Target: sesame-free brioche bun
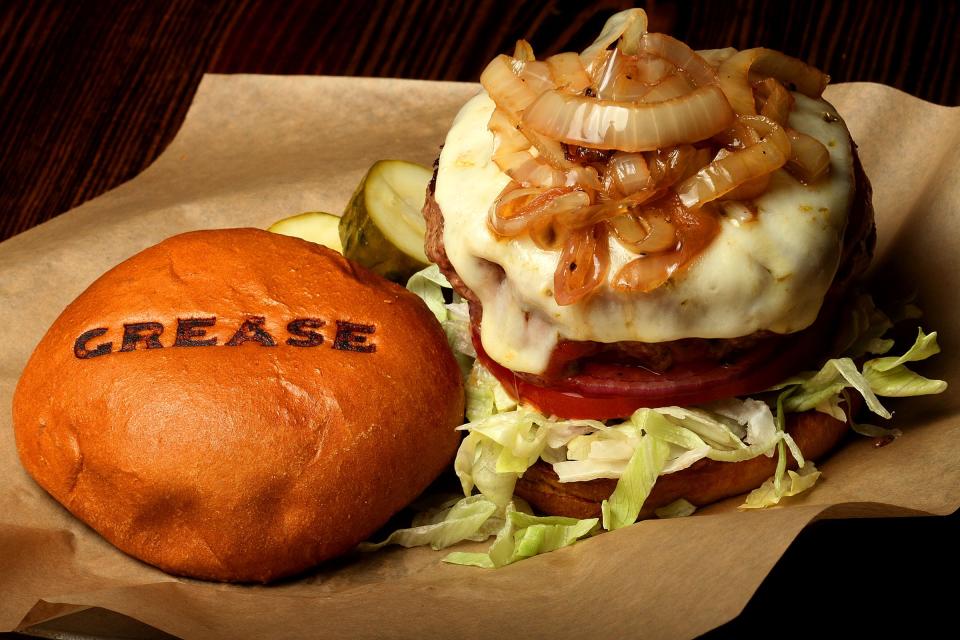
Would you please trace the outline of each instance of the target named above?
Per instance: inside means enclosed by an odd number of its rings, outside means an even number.
[[[460,374],[440,326],[418,297],[317,244],[253,229],[186,232],[143,251],[104,274],[64,310],[36,348],[17,387],[13,407],[16,443],[23,466],[49,494],[123,551],[173,574],[216,580],[265,582],[302,571],[355,547],[418,495],[450,463],[460,439],[454,429],[462,421],[464,401]]]

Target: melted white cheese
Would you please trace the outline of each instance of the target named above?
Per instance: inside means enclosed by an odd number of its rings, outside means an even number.
[[[559,252],[541,250],[525,236],[508,240],[494,238],[487,225],[489,208],[510,179],[491,161],[495,139],[486,126],[495,105],[484,91],[464,105],[450,130],[440,158],[436,198],[444,217],[444,246],[457,273],[482,302],[483,316],[480,334],[484,349],[497,362],[515,371],[542,373],[558,339],[612,343],[622,341],[662,342],[691,337],[731,339],[765,329],[782,334],[799,331],[813,323],[838,266],[841,243],[853,190],[853,175],[850,137],[841,119],[827,123],[823,113],[837,114],[830,104],[798,95],[789,125],[822,141],[831,155],[831,174],[816,184],[807,187],[782,170],[774,173],[769,190],[754,201],[760,215],[749,223],[723,218],[719,234],[693,265],[650,294],[613,291],[609,282],[623,265],[636,256],[611,240],[611,263],[606,282],[586,300],[570,306],[558,306],[553,297],[553,279]]]

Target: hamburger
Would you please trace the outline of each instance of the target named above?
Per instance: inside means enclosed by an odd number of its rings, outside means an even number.
[[[232,582],[265,582],[301,572],[354,548],[422,492],[450,463],[456,449],[464,402],[460,373],[436,321],[418,297],[317,244],[252,228],[181,233],[141,252],[105,273],[64,310],[37,346],[18,383],[12,404],[16,445],[23,466],[52,497],[122,551],[175,575]]]
[[[904,364],[937,353],[936,334],[920,334],[903,357],[869,358],[890,351],[893,342],[881,338],[891,321],[854,287],[870,261],[876,238],[869,184],[842,118],[821,95],[830,78],[801,61],[767,49],[695,51],[665,34],[648,33],[645,13],[637,8],[613,15],[589,49],[537,60],[528,42],[493,60],[481,75],[482,90],[457,115],[436,163],[424,208],[427,255],[457,296],[447,331],[460,331],[461,350],[476,359],[468,378],[468,421],[456,465],[467,496],[478,490],[501,509],[519,509],[524,500],[544,513],[599,521],[611,530],[655,514],[671,515],[752,490],[745,506],[769,506],[810,487],[819,474],[812,462],[835,446],[852,425],[864,433],[890,435],[887,429],[854,425],[851,417],[862,402],[882,417],[890,417],[876,396],[939,393],[946,385],[914,374]],[[489,559],[459,558],[466,563],[497,564],[492,550]]]

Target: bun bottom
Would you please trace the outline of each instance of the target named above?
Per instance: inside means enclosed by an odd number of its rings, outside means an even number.
[[[643,506],[638,519],[653,517],[655,510],[682,498],[699,507],[747,492],[759,486],[776,472],[777,457],[760,456],[741,462],[722,462],[703,458],[684,470],[660,476]],[[561,483],[550,465],[541,460],[527,470],[517,483],[515,493],[541,512],[583,519],[601,516],[601,502],[610,497],[618,481],[611,479],[601,479],[579,482]],[[837,445],[848,429],[847,423],[820,412],[809,411],[802,413],[788,415],[786,428],[807,460],[816,460],[825,455]],[[788,468],[796,469],[798,465],[788,450]]]

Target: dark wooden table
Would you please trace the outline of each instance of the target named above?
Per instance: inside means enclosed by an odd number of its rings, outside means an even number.
[[[538,55],[585,48],[610,13],[633,4],[627,1],[569,2],[446,2],[438,0],[387,1],[145,0],[36,1],[0,1],[0,240],[22,232],[132,178],[150,164],[171,140],[182,121],[204,72],[360,75],[475,81],[486,62],[521,37],[531,41]],[[855,621],[863,632],[885,630],[891,621],[911,622],[917,630],[949,619],[950,610],[941,607],[957,589],[933,583],[929,577],[955,575],[959,562],[960,517],[818,522],[804,531],[770,575],[742,616],[709,636],[739,637],[765,630],[785,635],[828,634],[833,616]],[[834,81],[871,81],[889,84],[926,100],[949,105],[960,104],[960,7],[953,2],[662,1],[648,2],[652,30],[671,33],[697,48],[769,46],[806,60],[830,73]],[[625,589],[631,572],[643,568],[625,567]]]

